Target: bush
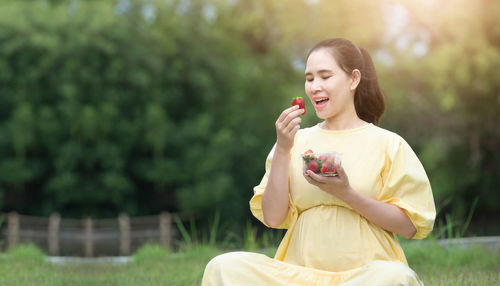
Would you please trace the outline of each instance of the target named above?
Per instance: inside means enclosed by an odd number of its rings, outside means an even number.
[[[7,253],[12,256],[13,259],[21,261],[28,261],[33,262],[40,263],[44,261],[46,255],[45,254],[40,248],[33,244],[29,243],[30,244],[22,244],[14,248],[9,250]]]
[[[165,248],[155,244],[145,244],[136,251],[133,255],[134,262],[140,263],[147,262],[156,262],[161,260],[165,260],[168,256],[170,252]]]

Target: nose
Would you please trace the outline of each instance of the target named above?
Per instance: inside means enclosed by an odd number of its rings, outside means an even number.
[[[322,90],[322,86],[320,82],[317,80],[313,80],[311,85],[311,89],[313,93],[315,93]]]

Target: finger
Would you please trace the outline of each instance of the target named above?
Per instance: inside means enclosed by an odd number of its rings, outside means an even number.
[[[300,125],[296,125],[290,132],[289,135],[292,139],[296,134],[300,128]]]
[[[275,123],[277,131],[278,130],[282,130],[284,131],[283,132],[287,133],[291,130],[283,130],[287,128],[291,121],[292,120],[298,117],[298,113],[299,113],[301,109],[297,109],[298,107],[299,106],[294,106],[290,108],[289,108],[283,112],[279,119]]]
[[[314,181],[305,171],[303,174],[303,175],[306,180],[311,184],[317,186],[318,186],[318,182]]]
[[[298,105],[294,105],[284,110],[280,115],[277,121],[278,122],[283,122],[287,115],[291,112],[295,110],[298,110],[299,108],[299,106]]]
[[[346,175],[345,171],[342,166],[341,162],[335,162],[334,164],[338,175],[343,178],[347,176]]]
[[[293,139],[295,135],[300,128],[299,122],[300,124],[301,120],[300,118],[297,118],[297,120],[293,122],[291,122],[288,126],[284,126],[280,123],[277,123],[276,125],[276,129],[278,133],[278,136],[285,136],[291,139]]]
[[[304,110],[302,109],[298,109],[288,113],[288,115],[281,121],[285,127],[286,126],[290,123],[290,122],[296,118],[300,118],[299,115],[301,115]]]
[[[318,184],[324,184],[325,182],[324,183],[324,178],[321,176],[315,173],[310,170],[308,170],[306,171],[308,176]]]
[[[304,171],[303,174],[304,177],[309,183],[311,179],[310,178],[306,171]]]
[[[294,119],[285,127],[284,132],[288,134],[292,132],[298,125],[300,129],[300,125],[299,125],[301,122],[302,121],[300,117],[298,117]]]

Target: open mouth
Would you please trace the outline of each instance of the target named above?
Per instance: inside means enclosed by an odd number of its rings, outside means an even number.
[[[313,99],[316,107],[322,107],[326,105],[328,103],[329,99],[328,97],[318,97]]]

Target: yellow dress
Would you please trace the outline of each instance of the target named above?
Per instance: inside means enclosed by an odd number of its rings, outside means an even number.
[[[357,191],[380,201],[397,205],[408,215],[417,230],[414,239],[422,239],[432,231],[436,212],[430,184],[422,164],[406,141],[398,135],[372,124],[368,124],[359,128],[335,131],[322,129],[319,125],[299,130],[290,154],[289,185],[289,215],[280,227],[288,229],[274,258],[252,252],[231,252],[217,256],[210,261],[205,270],[202,285],[407,285],[423,285],[417,275],[409,268],[403,251],[395,234],[378,227],[361,216],[341,200],[308,183],[303,176],[303,171],[301,154],[311,148],[315,153],[326,152],[338,152],[352,188]],[[260,184],[254,188],[254,195],[250,201],[250,207],[254,216],[264,223],[261,202],[269,174],[274,151],[274,146],[266,160],[266,172]]]

